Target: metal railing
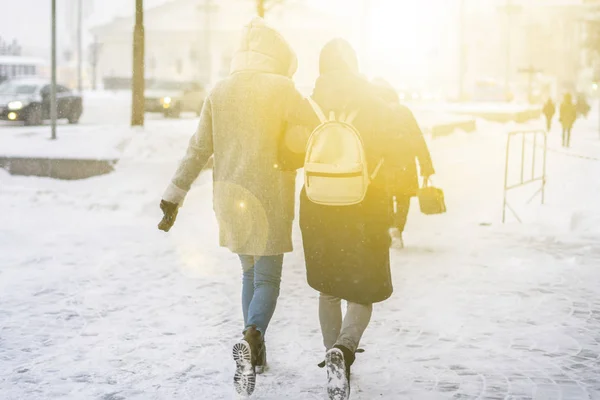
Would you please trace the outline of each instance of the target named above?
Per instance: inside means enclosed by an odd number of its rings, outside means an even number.
[[[547,132],[543,130],[529,130],[527,131],[520,131],[510,132],[507,139],[504,186],[503,203],[502,222],[505,223],[506,219],[506,210],[509,210],[519,222],[522,222],[520,218],[512,206],[508,203],[508,191],[518,188],[537,182],[541,182],[541,186],[526,203],[530,203],[538,194],[541,194],[541,204],[544,204],[545,198],[546,174],[547,142]],[[520,135],[521,137],[520,182],[509,185],[509,167],[511,143],[513,139]],[[533,141],[531,161],[531,177],[525,175],[526,169],[525,161],[527,138],[533,136]],[[543,142],[542,151],[543,159],[541,175],[536,176],[536,155],[539,151],[538,140],[538,136],[542,136]]]

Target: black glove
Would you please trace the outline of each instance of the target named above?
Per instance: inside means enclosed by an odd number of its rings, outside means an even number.
[[[177,216],[178,212],[179,205],[174,203],[169,202],[161,199],[160,205],[161,211],[162,209],[164,215],[162,219],[158,225],[158,229],[163,231],[168,232],[174,224]]]

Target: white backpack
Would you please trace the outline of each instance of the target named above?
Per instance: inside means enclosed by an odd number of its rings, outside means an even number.
[[[305,189],[308,199],[315,203],[323,205],[336,206],[354,205],[362,202],[366,195],[369,184],[376,176],[383,163],[383,159],[379,161],[373,173],[369,174],[363,142],[359,133],[352,123],[359,111],[354,111],[347,115],[343,113],[337,117],[332,111],[327,119],[320,106],[311,98],[307,98],[321,122],[315,129],[310,136],[307,144],[304,168],[305,176]]]

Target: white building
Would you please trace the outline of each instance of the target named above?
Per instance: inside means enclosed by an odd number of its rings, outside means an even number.
[[[146,44],[145,54],[146,78],[184,80],[196,79],[205,82],[212,82],[228,74],[231,57],[236,47],[243,27],[255,14],[255,2],[251,0],[174,0],[146,11],[144,18]],[[277,6],[267,14],[267,21],[281,32],[291,44],[298,55],[300,66],[295,81],[301,86],[311,86],[318,73],[318,58],[321,47],[330,39],[336,36],[346,36],[347,31],[332,18],[301,3]],[[98,68],[99,80],[107,77],[130,78],[132,69],[132,44],[134,16],[117,19],[107,24],[93,28],[92,33],[101,45]]]
[[[468,17],[465,29],[466,61],[466,73],[469,88],[473,86],[475,80],[483,78],[491,78],[503,85],[506,79],[523,94],[526,90],[528,75],[519,71],[531,67],[541,71],[539,78],[543,75],[554,80],[554,94],[577,89],[579,79],[586,67],[584,46],[583,15],[586,11],[580,0],[512,0],[512,12],[509,19],[506,14],[506,0],[494,0],[483,3],[468,2]]]

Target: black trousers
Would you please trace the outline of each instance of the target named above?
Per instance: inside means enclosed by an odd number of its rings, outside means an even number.
[[[571,126],[563,126],[562,143],[563,147],[570,147],[571,132],[572,128]]]
[[[393,228],[397,228],[400,232],[404,231],[410,206],[411,196],[401,194],[392,196],[392,204],[395,204],[394,211],[393,224]]]

